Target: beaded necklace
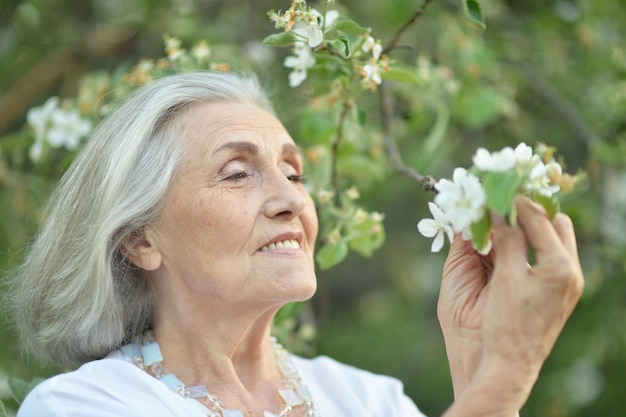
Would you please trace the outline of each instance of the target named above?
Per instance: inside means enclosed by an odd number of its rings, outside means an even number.
[[[205,385],[187,386],[179,379],[162,366],[163,357],[158,343],[154,339],[151,331],[144,333],[141,343],[135,342],[123,346],[119,349],[131,359],[134,364],[162,382],[172,391],[186,398],[205,400],[209,407],[208,417],[243,417],[241,410],[225,408],[220,400],[214,395],[210,393]],[[283,387],[278,389],[278,394],[284,404],[280,412],[276,414],[264,410],[264,417],[287,417],[293,408],[303,406],[306,417],[317,417],[309,389],[301,383],[301,378],[288,351],[284,349],[273,336],[271,342],[277,365],[283,379]]]

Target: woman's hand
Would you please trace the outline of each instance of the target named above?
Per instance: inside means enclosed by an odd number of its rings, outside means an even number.
[[[575,237],[570,218],[560,213],[552,222],[543,208],[524,197],[517,200],[517,226],[508,227],[502,219],[494,219],[494,248],[489,256],[482,256],[473,250],[470,243],[458,238],[453,242],[444,270],[438,308],[438,313],[446,343],[456,398],[488,368],[491,376],[495,375],[506,375],[506,383],[499,388],[497,378],[493,381],[495,389],[519,390],[519,408],[526,399],[541,367],[582,293],[583,277],[577,253]],[[535,251],[535,265],[528,265],[528,247]]]

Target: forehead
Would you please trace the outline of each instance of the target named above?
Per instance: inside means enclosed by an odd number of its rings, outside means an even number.
[[[292,139],[281,123],[275,116],[255,105],[246,103],[221,102],[219,103],[200,103],[192,107],[186,115],[183,125],[183,132],[190,156],[197,155],[210,155],[221,149],[227,149],[230,143],[248,143],[260,149],[275,149],[279,150],[288,149],[297,149]]]

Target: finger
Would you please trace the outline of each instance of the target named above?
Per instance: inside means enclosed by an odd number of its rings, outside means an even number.
[[[508,273],[516,271],[525,271],[528,259],[527,242],[523,232],[519,225],[512,227],[508,226],[503,218],[498,215],[493,215],[491,219],[493,231],[494,247],[497,251],[497,256],[495,259],[495,265],[494,269],[501,269]]]
[[[517,218],[518,222],[527,238],[530,245],[535,251],[537,262],[541,263],[543,258],[554,254],[565,249],[561,236],[557,233],[555,226],[542,206],[533,202],[528,197],[521,197],[516,200]]]
[[[573,226],[571,219],[566,215],[562,213],[558,213],[553,222],[555,230],[568,252],[573,256],[577,258],[578,257],[577,244]]]
[[[450,246],[450,249],[444,265],[443,277],[444,279],[448,276],[450,271],[458,268],[460,264],[462,264],[466,262],[469,256],[472,256],[474,250],[470,241],[463,240],[460,234],[456,234]]]

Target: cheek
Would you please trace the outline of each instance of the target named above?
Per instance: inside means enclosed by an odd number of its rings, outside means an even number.
[[[307,236],[310,247],[314,248],[318,230],[318,220],[315,206],[310,196],[307,195],[307,206],[305,209],[305,216],[303,216],[303,221]]]
[[[254,226],[253,220],[255,217],[252,210],[248,204],[219,204],[222,202],[214,202],[214,204],[210,205],[206,209],[202,223],[201,230],[196,230],[195,233],[204,234],[205,239],[210,239],[214,242],[213,246],[215,251],[226,250],[230,251],[244,249],[250,235]]]

